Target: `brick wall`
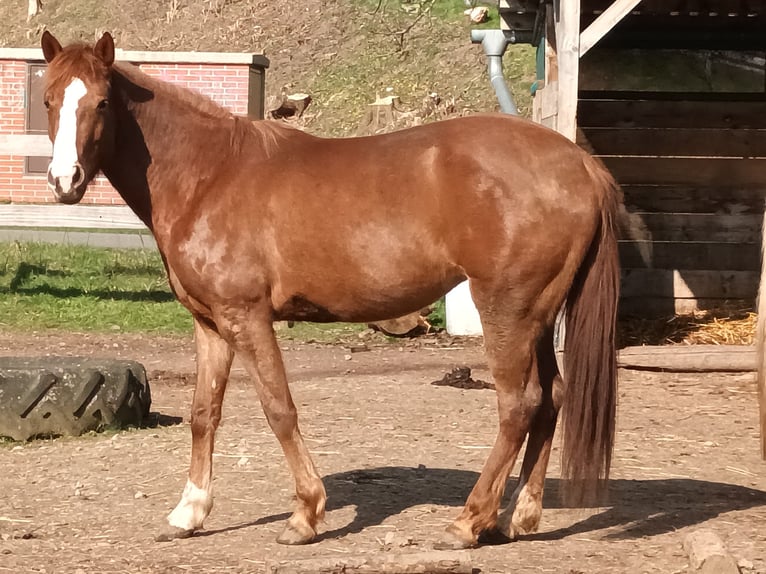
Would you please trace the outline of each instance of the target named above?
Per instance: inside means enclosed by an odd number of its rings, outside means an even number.
[[[199,91],[238,114],[246,114],[248,109],[248,94],[249,64],[162,63],[139,63],[140,68],[149,75]],[[27,62],[23,60],[0,60],[0,134],[25,134],[25,104],[27,80]],[[25,203],[47,203],[55,201],[47,188],[46,176],[25,174],[25,157],[15,155],[0,155],[0,202]],[[82,202],[102,205],[123,204],[122,199],[103,176],[99,176],[90,185]]]
[[[25,107],[26,63],[22,61],[0,61],[0,133],[11,134],[23,134],[25,130]],[[22,186],[35,183],[28,181],[23,181],[24,159],[14,156],[0,156],[0,200],[11,199],[9,190],[16,189],[22,193]]]

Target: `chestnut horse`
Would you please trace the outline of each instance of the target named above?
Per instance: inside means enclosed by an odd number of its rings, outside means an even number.
[[[424,307],[467,278],[481,318],[487,356],[497,391],[499,431],[484,468],[463,509],[446,533],[445,545],[473,547],[483,531],[497,530],[510,537],[537,529],[542,509],[543,485],[559,408],[563,405],[563,474],[579,493],[596,491],[608,476],[613,441],[616,394],[615,320],[619,279],[615,219],[620,197],[613,179],[598,162],[559,134],[522,119],[501,115],[466,117],[367,138],[323,139],[271,122],[252,122],[232,114],[200,95],[149,77],[131,65],[114,63],[114,43],[107,33],[94,46],[61,44],[46,31],[41,44],[48,65],[45,98],[54,153],[47,180],[58,201],[71,204],[81,200],[88,183],[100,170],[155,236],[174,293],[195,319],[197,378],[191,413],[192,450],[189,476],[180,501],[171,513],[159,539],[186,537],[201,527],[212,506],[211,480],[214,439],[232,360],[236,352],[252,378],[268,422],[282,448],[295,482],[296,507],[277,540],[290,545],[314,540],[325,509],[326,491],[302,438],[272,323],[276,320],[369,322],[399,316]],[[556,363],[553,344],[553,321],[563,304],[567,309],[566,389]],[[528,443],[512,504],[498,516],[499,502],[519,451],[527,436]]]

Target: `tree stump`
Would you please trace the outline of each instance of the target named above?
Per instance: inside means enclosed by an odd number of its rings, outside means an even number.
[[[275,119],[300,119],[312,101],[311,95],[303,93],[287,94],[283,92],[281,102],[277,105],[272,103],[269,107],[268,117]]]
[[[409,118],[412,114],[401,110],[401,104],[399,96],[393,95],[382,97],[377,97],[375,102],[368,105],[365,115],[361,121],[357,130],[357,136],[373,135],[393,131],[399,128],[403,119]]]

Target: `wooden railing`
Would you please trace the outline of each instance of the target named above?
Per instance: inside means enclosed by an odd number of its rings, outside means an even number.
[[[0,134],[0,155],[40,156],[50,156],[52,153],[52,144],[47,134]]]
[[[9,204],[0,206],[0,227],[49,228],[113,229],[134,230],[145,230],[145,226],[127,206],[64,205],[60,204],[35,205],[29,204]]]

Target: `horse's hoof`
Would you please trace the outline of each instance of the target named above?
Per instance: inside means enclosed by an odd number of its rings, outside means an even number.
[[[496,529],[511,540],[517,540],[520,536],[532,534],[538,531],[542,510],[540,505],[531,504],[523,507],[518,504],[513,511],[507,510],[501,512],[498,518]]]
[[[288,522],[282,532],[277,538],[278,543],[286,545],[302,545],[310,543],[314,540],[316,533],[313,529],[306,524],[304,524],[297,526]]]
[[[453,524],[448,527],[440,540],[434,544],[434,550],[458,550],[474,548],[478,545],[478,538],[471,533],[464,530]]]
[[[185,529],[169,525],[167,525],[162,530],[155,538],[155,542],[168,542],[173,540],[190,538],[195,532],[193,529]]]
[[[494,530],[497,535],[505,537],[510,541],[514,541],[517,540],[520,533],[516,526],[513,523],[512,514],[508,512],[502,512],[498,518],[497,524]]]

